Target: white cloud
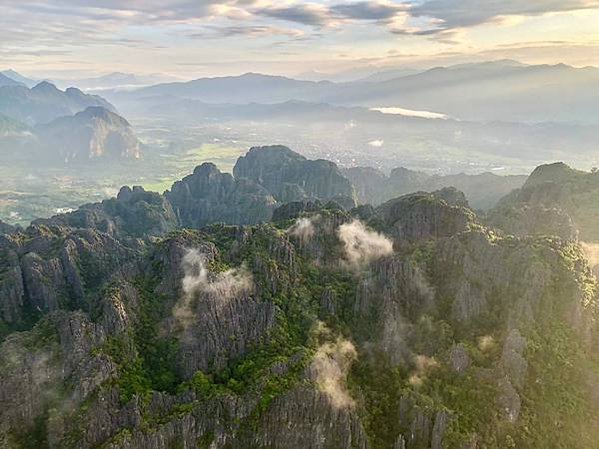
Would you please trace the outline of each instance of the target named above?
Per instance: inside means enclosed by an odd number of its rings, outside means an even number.
[[[210,273],[207,267],[206,256],[195,249],[189,249],[184,256],[182,262],[184,274],[182,281],[183,296],[177,303],[173,309],[173,316],[184,328],[190,325],[195,314],[193,299],[198,296],[210,301],[217,305],[224,304],[232,298],[251,292],[254,287],[253,279],[251,273],[243,266],[218,273]]]
[[[369,229],[359,220],[355,220],[351,222],[341,225],[338,230],[338,235],[344,246],[345,254],[345,262],[352,268],[358,268],[376,259],[387,256],[393,253],[393,244],[391,240],[385,236]]]
[[[355,404],[347,389],[346,382],[348,373],[352,363],[357,359],[357,352],[353,344],[349,341],[339,337],[335,343],[327,343],[319,347],[311,364],[310,369],[311,375],[318,387],[328,398],[333,406],[339,409],[351,407]]]
[[[299,239],[301,243],[306,243],[314,237],[315,233],[315,228],[313,222],[319,217],[311,218],[302,217],[297,219],[293,226],[290,227],[288,231],[289,234]]]

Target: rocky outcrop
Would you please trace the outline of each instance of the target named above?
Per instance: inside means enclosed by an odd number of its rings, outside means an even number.
[[[0,290],[4,293],[0,298],[3,314],[2,319],[5,323],[16,325],[40,315],[62,309],[82,308],[90,311],[89,294],[100,288],[105,281],[126,262],[133,261],[137,251],[127,248],[111,237],[93,229],[83,229],[79,231],[72,231],[66,228],[48,228],[44,226],[32,226],[22,233],[14,234],[0,241],[0,254],[3,254],[3,274],[0,280]]]
[[[42,145],[42,154],[48,161],[68,163],[81,163],[99,159],[111,160],[126,159],[139,159],[142,155],[140,143],[134,133],[130,124],[122,117],[102,107],[97,106],[88,108],[72,116],[61,117],[47,124],[36,126],[35,131]]]
[[[17,228],[13,226],[3,222],[0,219],[0,234],[9,234],[15,232],[16,232]]]
[[[475,220],[474,214],[468,209],[464,207],[463,198],[453,190],[443,190],[432,194],[418,193],[407,195],[390,201],[378,207],[376,211],[388,228],[391,234],[400,242],[404,240],[408,241],[429,238],[447,237],[467,230]]]
[[[85,205],[73,212],[55,216],[49,219],[38,219],[33,223],[54,226],[66,226],[76,228],[91,228],[118,238],[157,236],[163,235],[175,229],[179,223],[171,205],[162,195],[154,192],[147,192],[141,187],[135,185],[132,189],[126,186],[120,190],[117,197],[97,203]]]
[[[515,191],[503,198],[489,214],[487,222],[509,233],[520,236],[529,235],[555,235],[565,239],[580,240],[591,243],[599,240],[599,234],[595,225],[597,218],[597,192],[599,192],[599,175],[595,172],[590,173],[572,169],[564,163],[556,163],[537,167],[530,176],[522,188]]]
[[[578,244],[556,237],[509,237],[481,225],[460,192],[454,189],[403,196],[376,208],[364,206],[347,212],[337,204],[305,199],[277,208],[275,224],[227,225],[213,220],[267,221],[277,200],[259,182],[223,174],[207,163],[164,196],[124,187],[117,198],[28,228],[0,236],[0,448],[167,449],[178,447],[305,449],[427,449],[493,447],[549,447],[554,439],[562,448],[595,448],[594,432],[599,418],[594,402],[597,326],[597,284]],[[243,202],[250,198],[269,206],[259,220]],[[179,222],[202,229],[179,229]]]
[[[570,216],[562,209],[558,207],[530,206],[526,203],[518,206],[502,206],[495,209],[488,216],[488,221],[501,230],[509,234],[523,237],[531,235],[554,235],[564,239],[577,240],[579,235],[579,231],[575,226]]]
[[[214,164],[206,163],[195,168],[194,173],[175,183],[165,195],[170,202],[181,224],[186,227],[199,228],[210,223],[220,222],[232,224],[254,224],[269,220],[276,203],[268,190],[251,180],[235,178],[229,174],[220,172]]]
[[[339,197],[353,199],[354,194],[352,185],[341,173],[337,166],[333,162],[322,160],[309,160],[285,147],[281,146],[274,146],[270,147],[255,147],[237,161],[233,173],[236,178],[247,178],[265,187],[278,201],[283,202],[299,201],[305,199],[318,199],[327,200]]]

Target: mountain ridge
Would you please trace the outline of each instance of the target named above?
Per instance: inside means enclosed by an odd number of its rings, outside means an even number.
[[[483,223],[456,189],[405,195],[377,207],[364,206],[349,210],[309,199],[288,204],[275,222],[266,219],[254,225],[222,224],[216,215],[182,227],[164,195],[123,187],[116,198],[19,229],[8,227],[0,237],[0,318],[0,442],[9,448],[51,447],[87,449],[103,446],[113,449],[163,449],[180,446],[217,448],[268,447],[275,449],[346,449],[516,447],[523,449],[546,447],[593,449],[599,416],[592,393],[599,380],[599,361],[592,349],[599,342],[597,284],[578,242],[557,237],[504,235]],[[234,192],[255,180],[224,175],[206,163],[170,192],[183,199],[178,207],[201,212],[215,192]],[[261,174],[286,173],[285,164],[304,162],[282,150],[283,167],[239,167],[261,182],[272,183],[278,178]],[[224,207],[242,212],[245,203],[232,200]]]

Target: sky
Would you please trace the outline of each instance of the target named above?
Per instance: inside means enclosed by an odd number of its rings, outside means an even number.
[[[394,67],[419,68],[485,60],[512,59],[531,64],[565,63],[576,66],[599,65],[599,0],[319,0],[307,1],[285,0],[55,0],[0,0],[0,69],[12,68],[33,77],[74,77],[91,76],[118,71],[142,74],[162,74],[183,79],[257,72],[295,76],[311,72],[332,73],[372,68],[384,69]]]

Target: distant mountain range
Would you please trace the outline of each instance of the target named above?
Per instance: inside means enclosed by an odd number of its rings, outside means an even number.
[[[161,84],[126,92],[104,92],[106,96],[118,105],[153,99],[156,108],[166,100],[181,99],[192,99],[210,103],[228,103],[241,104],[256,103],[271,104],[294,100],[344,105],[374,107],[397,107],[443,113],[461,120],[527,122],[562,121],[594,124],[599,122],[599,68],[576,68],[565,65],[526,65],[508,60],[433,68],[424,72],[408,74],[399,70],[378,73],[357,81],[345,83],[302,81],[284,77],[250,73],[235,77],[206,78],[185,82]]]
[[[355,76],[345,76],[340,79],[354,79],[349,82],[337,82],[322,80],[327,74],[309,73],[301,75],[302,80],[284,77],[250,73],[238,76],[203,78],[185,82],[160,82],[170,78],[163,75],[142,76],[118,72],[87,79],[57,80],[54,84],[62,88],[74,85],[83,90],[94,90],[124,110],[143,103],[159,109],[165,103],[171,104],[177,100],[194,100],[215,104],[269,104],[299,101],[348,106],[377,107],[393,107],[442,113],[460,120],[481,121],[503,121],[533,123],[549,121],[599,124],[599,69],[594,67],[576,68],[562,64],[554,65],[526,65],[512,60],[503,60],[432,68],[424,71],[406,68],[391,68],[375,72],[356,69]],[[8,69],[0,74],[0,86],[32,86],[36,82]]]
[[[69,88],[63,91],[47,81],[40,82],[30,89],[20,82],[11,79],[10,83],[0,88],[0,158],[5,161],[35,161],[53,164],[87,161],[97,159],[137,159],[141,157],[140,143],[135,135],[129,122],[117,114],[115,107],[101,97],[86,94],[76,88]],[[8,74],[16,77],[16,71]]]
[[[3,73],[0,73],[0,87],[9,86],[22,86],[23,84],[7,76]]]
[[[89,91],[109,89],[127,89],[138,88],[144,86],[148,86],[160,83],[170,82],[176,80],[176,78],[164,75],[138,75],[131,73],[114,72],[103,76],[75,79],[59,79],[53,80],[58,87],[65,88],[73,86],[85,91]]]
[[[11,69],[0,72],[1,75],[9,79],[26,86],[30,88],[35,86],[40,81],[26,77],[15,71]]]
[[[154,84],[174,81],[178,79],[171,76],[158,74],[154,75],[139,75],[131,73],[114,72],[102,76],[81,78],[60,78],[49,80],[45,80],[64,90],[70,87],[75,87],[86,91],[106,89],[127,89],[135,87],[149,86]],[[27,77],[11,69],[3,71],[0,71],[0,85],[14,85],[13,80],[17,83],[31,88],[43,81]],[[9,81],[2,78],[9,78]]]
[[[30,89],[20,84],[0,87],[0,114],[7,116],[29,125],[47,123],[59,117],[75,114],[91,106],[97,106],[115,112],[116,108],[101,97],[85,94],[81,90],[74,88],[69,88],[64,91],[60,90],[53,84],[43,81]]]

